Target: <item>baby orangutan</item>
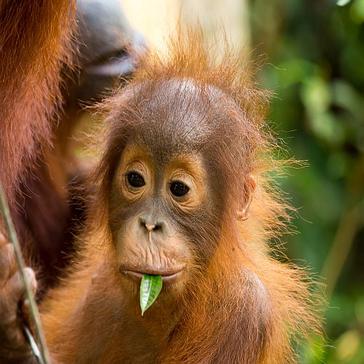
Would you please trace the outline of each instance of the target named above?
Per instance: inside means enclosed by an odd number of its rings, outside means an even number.
[[[250,70],[229,52],[218,64],[214,64],[199,37],[191,35],[185,38],[180,37],[171,48],[169,58],[164,60],[155,55],[149,55],[131,83],[106,102],[103,108],[108,111],[106,145],[95,175],[98,191],[90,207],[85,236],[80,238],[79,252],[74,265],[63,285],[49,294],[41,308],[44,327],[52,359],[58,364],[121,363],[205,363],[282,364],[296,361],[291,342],[317,326],[311,307],[306,273],[291,265],[277,261],[272,257],[268,241],[278,236],[286,214],[286,206],[272,190],[266,173],[273,168],[269,138],[263,130],[267,99],[265,93],[254,88]],[[164,287],[156,301],[142,317],[139,306],[139,285],[143,274],[161,275]]]

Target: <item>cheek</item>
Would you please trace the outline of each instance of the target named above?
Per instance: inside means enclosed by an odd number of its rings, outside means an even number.
[[[187,237],[192,250],[195,252],[196,259],[199,264],[206,263],[210,260],[216,249],[221,236],[221,220],[218,215],[213,213],[214,209],[206,207],[196,211],[192,214],[186,215],[182,215],[181,213],[175,214],[177,223],[182,234]]]
[[[116,250],[118,259],[125,255],[127,251],[129,256],[130,254],[134,255],[138,253],[138,245],[134,243],[139,239],[136,235],[137,231],[131,231],[130,227],[132,225],[129,220],[122,220],[125,221],[116,228],[113,233],[113,240]]]
[[[119,238],[117,235],[121,233],[122,229],[129,224],[128,222],[137,216],[142,211],[143,205],[142,201],[131,204],[119,195],[117,196],[115,195],[110,198],[109,205],[109,225],[112,235],[113,241],[117,241]]]

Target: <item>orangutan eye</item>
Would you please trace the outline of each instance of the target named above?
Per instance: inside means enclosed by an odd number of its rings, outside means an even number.
[[[172,194],[176,197],[181,197],[185,195],[189,192],[190,188],[184,183],[180,181],[174,181],[170,183],[170,190]]]
[[[145,181],[142,175],[139,173],[135,171],[131,171],[127,173],[126,177],[128,184],[132,187],[136,188],[140,188],[144,186],[145,185]]]

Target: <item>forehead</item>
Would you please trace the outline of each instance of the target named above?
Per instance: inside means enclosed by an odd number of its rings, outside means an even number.
[[[133,101],[139,112],[140,117],[139,121],[130,137],[134,143],[147,146],[153,155],[163,160],[177,154],[189,154],[194,151],[201,151],[215,139],[225,121],[217,107],[219,97],[222,97],[222,93],[215,90],[210,86],[197,85],[193,80],[170,80],[157,83],[140,85],[134,97]]]

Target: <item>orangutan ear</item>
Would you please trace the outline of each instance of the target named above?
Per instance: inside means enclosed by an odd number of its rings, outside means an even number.
[[[248,214],[249,210],[253,197],[254,192],[256,187],[256,182],[253,176],[249,174],[246,178],[244,185],[243,194],[241,203],[241,207],[239,208],[237,216],[238,216],[238,219],[244,221],[248,219]]]

